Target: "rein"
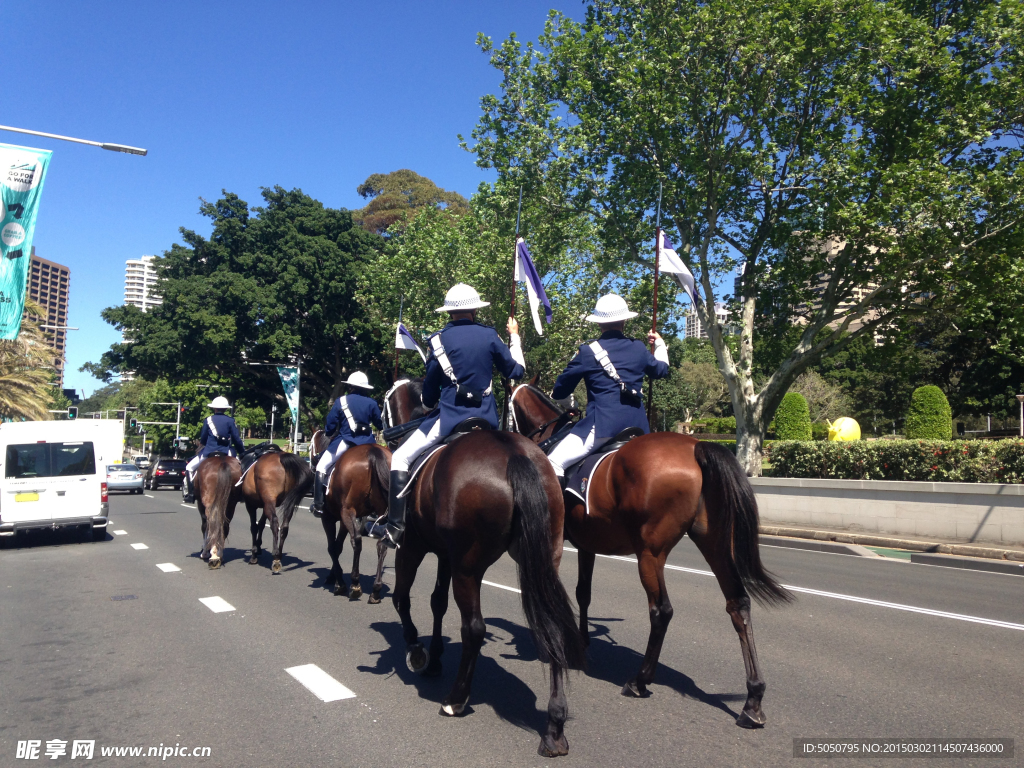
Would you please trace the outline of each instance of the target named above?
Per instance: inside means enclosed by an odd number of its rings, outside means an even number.
[[[516,431],[519,431],[518,419],[515,414],[515,398],[519,391],[525,387],[538,396],[547,405],[556,411],[556,416],[540,425],[527,433],[520,433],[528,439],[543,432],[543,430],[567,417],[578,416],[579,412],[577,408],[565,409],[538,388],[530,384],[522,384],[513,391],[510,404],[511,414]]]
[[[384,397],[384,421],[386,426],[391,427],[396,426],[393,422],[394,418],[391,412],[391,408],[390,399],[393,393],[403,386],[410,383],[410,379],[402,379],[395,382],[391,388],[387,392]]]

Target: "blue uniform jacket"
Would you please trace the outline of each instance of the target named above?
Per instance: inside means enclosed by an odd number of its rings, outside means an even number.
[[[211,417],[218,434],[223,438],[228,438],[229,445],[220,445],[216,436],[210,431],[208,421],[204,419],[198,442],[201,447],[199,455],[204,457],[217,451],[223,452],[233,456],[244,452],[244,445],[234,419],[226,414],[213,414]]]
[[[483,325],[470,320],[458,320],[448,323],[439,333],[447,356],[460,385],[471,390],[482,393],[492,386],[493,368],[506,378],[522,378],[525,369],[513,359],[508,348],[493,327]],[[427,434],[439,417],[441,421],[440,434],[446,437],[460,422],[473,417],[485,418],[495,430],[498,426],[497,411],[493,394],[484,395],[480,408],[474,408],[456,405],[456,387],[444,372],[431,350],[427,359],[422,398],[425,407],[432,408],[440,402],[440,414],[428,420],[419,429]]]
[[[334,403],[326,419],[325,430],[327,434],[331,439],[329,450],[334,451],[342,440],[351,445],[373,444],[377,440],[371,435],[357,436],[353,434],[340,405],[340,396]],[[355,421],[359,423],[369,424],[379,429],[383,428],[380,409],[376,401],[369,397],[359,394],[352,393],[346,395],[348,407]]]
[[[632,427],[642,428],[646,434],[650,429],[644,407],[623,402],[620,388],[599,363],[588,343],[580,346],[579,352],[556,381],[551,397],[558,399],[568,398],[581,380],[585,381],[588,400],[586,415],[572,431],[583,439],[596,424],[595,438],[599,440],[613,437],[623,430]],[[669,376],[669,365],[655,359],[644,342],[627,337],[619,331],[607,331],[598,340],[624,383],[638,392],[642,391],[644,375],[657,379]]]

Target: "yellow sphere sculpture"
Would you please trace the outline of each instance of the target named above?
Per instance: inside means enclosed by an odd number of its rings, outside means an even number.
[[[831,441],[853,441],[861,439],[861,430],[859,424],[855,419],[848,417],[842,417],[833,422],[826,422],[829,428],[828,439]]]

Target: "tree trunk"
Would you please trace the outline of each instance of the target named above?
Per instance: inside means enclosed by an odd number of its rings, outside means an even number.
[[[737,430],[736,435],[736,456],[748,477],[759,477],[762,473],[762,467],[764,436],[764,427],[755,418],[753,409],[744,409],[745,413],[736,413]]]

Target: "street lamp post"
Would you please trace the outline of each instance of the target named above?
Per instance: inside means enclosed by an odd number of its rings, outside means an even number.
[[[1020,404],[1020,437],[1024,438],[1024,394],[1017,394],[1016,398]]]
[[[83,144],[99,147],[106,150],[119,152],[136,155],[145,156],[148,154],[148,150],[131,146],[111,143],[98,142],[60,135],[0,125],[0,130],[8,131],[37,136]]]

